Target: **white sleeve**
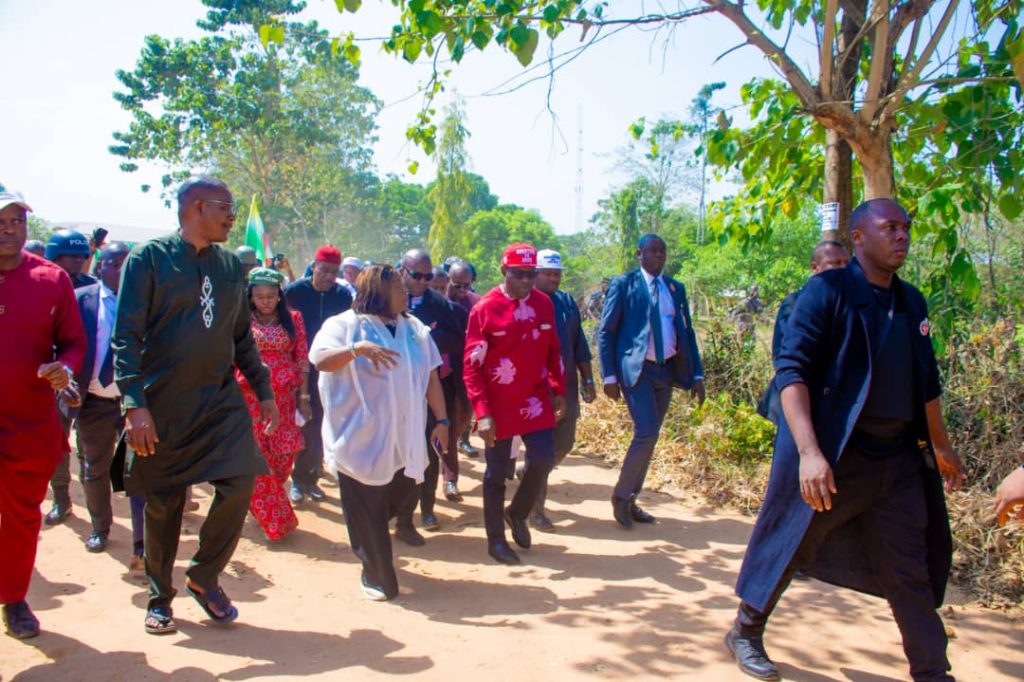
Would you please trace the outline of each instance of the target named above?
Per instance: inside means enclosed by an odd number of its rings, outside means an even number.
[[[326,350],[343,349],[348,346],[352,337],[352,331],[351,327],[342,316],[338,315],[327,319],[310,344],[308,356],[311,363],[316,364],[316,358],[320,352]]]

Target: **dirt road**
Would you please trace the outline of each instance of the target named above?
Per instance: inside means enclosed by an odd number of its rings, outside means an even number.
[[[183,591],[174,604],[180,632],[160,639],[143,633],[144,578],[126,570],[130,546],[126,500],[117,497],[117,524],[107,554],[87,554],[81,544],[90,531],[77,484],[75,514],[67,525],[44,530],[30,600],[43,624],[43,635],[23,643],[0,636],[0,678],[23,680],[239,680],[262,678],[376,679],[388,676],[413,676],[429,680],[654,679],[743,680],[721,643],[735,609],[732,587],[751,527],[751,520],[662,494],[646,493],[641,501],[660,520],[657,525],[622,532],[610,519],[609,495],[616,473],[594,458],[572,457],[552,475],[549,510],[558,527],[557,534],[534,534],[534,549],[520,552],[525,564],[514,568],[497,565],[486,556],[480,503],[482,464],[466,459],[462,484],[464,504],[438,503],[443,530],[429,536],[427,547],[414,549],[395,543],[402,593],[394,603],[369,603],[358,590],[359,565],[349,550],[334,488],[326,488],[331,502],[300,509],[300,529],[278,549],[268,550],[252,518],[222,584],[241,612],[239,623],[223,628],[212,625]],[[908,679],[897,632],[884,602],[810,581],[797,583],[785,597],[768,632],[767,647],[788,680],[877,682]],[[953,605],[946,620],[956,633],[949,652],[958,680],[1024,680],[1024,624],[992,611]],[[195,547],[199,514],[187,514],[180,556],[187,558]],[[199,487],[195,497],[206,506],[209,492]],[[184,559],[175,579],[182,584]]]

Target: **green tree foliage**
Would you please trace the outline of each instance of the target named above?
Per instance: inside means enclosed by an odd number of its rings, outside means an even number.
[[[466,219],[471,210],[470,198],[473,192],[467,169],[469,161],[465,146],[469,133],[464,124],[465,114],[461,101],[456,97],[446,109],[439,143],[434,155],[438,175],[428,195],[433,204],[433,212],[429,238],[430,251],[434,260],[443,261],[448,255],[464,253],[468,244],[464,228]]]
[[[469,245],[464,254],[477,270],[479,289],[484,290],[497,284],[501,279],[500,258],[505,246],[515,242],[527,242],[539,249],[560,249],[561,245],[551,225],[542,219],[537,211],[524,209],[518,206],[507,204],[488,210],[475,212],[465,223],[466,232],[469,236]]]
[[[121,169],[133,173],[139,160],[155,161],[169,170],[161,181],[165,190],[192,172],[213,171],[228,181],[243,208],[240,220],[245,221],[249,197],[256,193],[269,230],[279,248],[311,250],[329,231],[329,226],[352,216],[332,215],[334,207],[361,202],[372,195],[371,154],[375,116],[380,104],[368,89],[356,85],[358,71],[314,22],[302,24],[286,20],[305,6],[289,0],[203,0],[209,11],[197,24],[210,34],[191,41],[148,35],[134,70],[116,73],[123,88],[113,96],[132,117],[128,130],[115,132],[110,152],[124,159]]]

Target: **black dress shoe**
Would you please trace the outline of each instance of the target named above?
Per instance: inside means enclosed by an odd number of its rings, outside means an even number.
[[[59,504],[55,503],[51,509],[44,518],[45,525],[57,525],[63,523],[71,513],[71,507],[70,503],[66,504]]]
[[[781,679],[778,669],[774,663],[770,660],[764,648],[762,638],[742,638],[734,627],[725,636],[725,645],[733,655],[741,671],[746,674],[761,680],[773,681]]]
[[[622,528],[631,529],[633,524],[633,520],[631,514],[632,504],[630,500],[623,499],[613,496],[612,499],[613,514],[615,519]]]
[[[94,531],[85,542],[85,547],[87,551],[94,553],[102,552],[106,549],[107,543],[107,536]]]
[[[432,513],[425,514],[422,514],[421,522],[423,529],[430,531],[436,531],[440,529],[441,525],[436,515]]]
[[[505,541],[500,541],[489,546],[488,551],[490,556],[500,563],[511,565],[515,565],[520,563],[520,559],[513,549]]]
[[[34,615],[26,601],[22,601],[14,604],[7,604],[2,607],[3,618],[6,634],[17,639],[26,639],[38,636],[40,629],[39,621]]]
[[[453,502],[463,502],[463,497],[457,487],[456,481],[447,481],[444,485],[444,493],[447,500]]]
[[[466,456],[475,458],[479,456],[479,450],[472,445],[468,440],[459,440],[458,447],[459,451],[466,455]]]
[[[306,492],[310,499],[316,502],[321,502],[327,499],[327,497],[323,490],[315,484],[311,485]]]
[[[642,509],[634,502],[630,506],[630,516],[633,521],[639,523],[655,523],[657,518]]]
[[[511,529],[513,541],[522,548],[527,549],[531,547],[531,537],[529,528],[525,519],[516,519],[511,514],[509,508],[506,508],[504,512],[504,519]]]
[[[544,532],[555,532],[555,527],[551,520],[543,513],[536,513],[532,515],[531,521],[534,529]]]
[[[411,546],[416,547],[425,546],[426,540],[418,533],[414,527],[404,524],[398,524],[395,528],[395,536],[402,541]]]

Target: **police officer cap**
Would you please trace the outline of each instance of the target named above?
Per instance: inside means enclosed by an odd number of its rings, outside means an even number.
[[[52,261],[57,257],[64,255],[79,256],[87,258],[91,255],[88,239],[79,232],[68,229],[59,229],[51,234],[45,250],[45,258]]]
[[[236,255],[243,264],[248,265],[258,265],[257,254],[254,248],[249,246],[244,245],[237,248],[235,252]]]

